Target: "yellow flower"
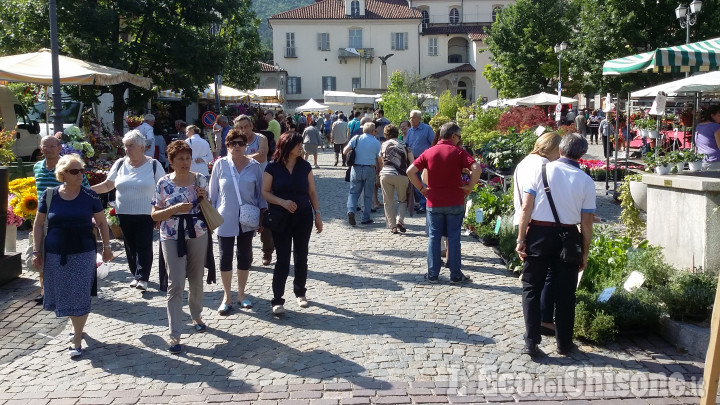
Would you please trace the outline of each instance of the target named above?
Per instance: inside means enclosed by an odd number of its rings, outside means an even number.
[[[35,194],[28,194],[23,197],[20,207],[23,213],[23,218],[27,219],[27,218],[36,214],[38,206],[38,202],[37,198]]]

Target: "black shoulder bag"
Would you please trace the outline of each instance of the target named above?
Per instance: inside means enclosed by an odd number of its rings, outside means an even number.
[[[351,147],[347,154],[346,159],[346,163],[348,167],[346,171],[345,177],[345,181],[348,182],[350,181],[350,177],[351,171],[355,161],[356,156],[355,155],[355,149],[359,140],[358,136],[354,136],[356,137],[351,138],[349,142],[350,144],[352,141],[352,139],[357,138],[356,140],[355,147]]]
[[[558,235],[561,241],[562,249],[560,253],[560,258],[563,262],[574,265],[582,265],[583,257],[582,235],[580,233],[569,230],[563,228],[558,216],[551,193],[547,177],[546,164],[542,164],[542,178],[545,192],[547,196],[557,227]]]

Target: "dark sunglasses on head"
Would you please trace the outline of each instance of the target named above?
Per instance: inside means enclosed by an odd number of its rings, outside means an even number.
[[[68,170],[64,171],[72,175],[77,175],[83,172],[83,169],[70,169]]]
[[[227,143],[227,146],[232,147],[239,147],[246,146],[246,143],[242,141],[232,141]]]

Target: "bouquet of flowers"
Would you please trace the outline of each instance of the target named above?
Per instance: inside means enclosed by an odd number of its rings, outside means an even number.
[[[14,226],[18,227],[22,225],[24,221],[23,218],[20,217],[16,215],[15,214],[12,207],[8,204],[6,223],[9,226]],[[10,202],[10,198],[8,198],[8,202]]]
[[[134,129],[135,128],[142,124],[144,120],[143,116],[137,115],[139,116],[129,116],[125,117],[126,124],[127,124],[130,129]]]
[[[94,156],[95,152],[91,144],[85,140],[85,137],[82,131],[78,127],[73,125],[65,130],[62,136],[63,146],[61,150],[61,155],[72,153],[76,153],[86,158],[90,158]]]
[[[31,220],[36,216],[38,205],[38,201],[35,180],[33,177],[15,179],[9,183],[9,206],[12,210],[13,214],[23,220]]]
[[[111,206],[108,206],[105,210],[107,221],[110,226],[115,225],[119,225],[119,221],[116,212],[115,208]]]
[[[105,173],[101,172],[97,172],[89,170],[86,170],[85,173],[84,173],[91,187],[92,186],[93,186],[101,183],[106,180],[107,176]]]

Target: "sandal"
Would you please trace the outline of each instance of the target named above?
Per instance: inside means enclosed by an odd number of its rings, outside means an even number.
[[[391,229],[391,233],[396,234],[398,234],[398,229],[397,227],[394,227]]]
[[[403,224],[397,224],[397,228],[401,233],[405,233],[406,231],[406,229]]]

